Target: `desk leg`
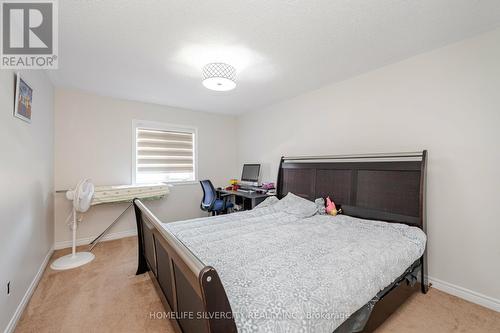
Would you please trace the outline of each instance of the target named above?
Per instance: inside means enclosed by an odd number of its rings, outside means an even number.
[[[242,198],[243,208],[243,210],[251,210],[253,207],[253,203],[252,199],[244,197],[240,197]]]

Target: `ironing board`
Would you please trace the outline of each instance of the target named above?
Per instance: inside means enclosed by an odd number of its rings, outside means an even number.
[[[149,184],[145,185],[128,185],[106,186],[95,186],[94,194],[91,205],[96,205],[110,203],[131,202],[135,198],[150,200],[157,200],[162,198],[169,194],[169,189],[168,185],[162,184]]]
[[[169,186],[165,184],[162,183],[158,184],[134,185],[99,186],[95,186],[93,199],[92,200],[91,205],[95,205],[111,203],[130,203],[127,207],[104,231],[89,244],[91,250],[97,245],[100,240],[121,218],[133,204],[133,199],[138,198],[142,200],[158,200],[168,195],[169,193]]]

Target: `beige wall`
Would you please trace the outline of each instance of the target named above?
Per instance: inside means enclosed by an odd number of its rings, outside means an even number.
[[[497,209],[500,197],[500,29],[492,32],[385,67],[340,83],[331,85],[241,117],[238,123],[239,147],[239,162],[258,161],[264,163],[264,179],[275,180],[280,155],[305,155],[351,153],[411,151],[429,149],[428,180],[428,232],[429,274],[435,279],[491,297],[493,302],[500,302],[500,219]],[[258,126],[260,135],[254,134]]]
[[[32,124],[27,123],[13,116],[14,98],[14,72],[0,69],[0,150],[1,154],[0,173],[0,263],[0,332],[5,329],[13,317],[41,266],[52,248],[54,231],[53,220],[53,173],[54,135],[53,87],[43,71],[22,72],[23,78],[33,87]],[[7,297],[6,292],[7,280],[11,283],[11,294]],[[13,321],[8,328],[12,329]]]
[[[130,184],[132,180],[132,120],[137,119],[198,127],[198,175],[200,179],[210,178],[215,184],[226,184],[229,178],[236,176],[236,118],[229,116],[203,113],[151,104],[128,101],[57,88],[55,107],[55,186],[57,190],[71,188],[80,178],[91,178],[95,185],[105,185]],[[207,215],[199,209],[202,194],[199,183],[173,186],[168,199],[147,203],[164,222],[197,217]],[[81,239],[97,236],[103,230],[119,215],[126,204],[94,206],[85,216],[84,222],[80,224],[77,237]],[[64,194],[57,194],[55,204],[55,238],[56,246],[68,245],[71,235],[65,221],[71,209],[70,202],[64,198]],[[111,234],[134,232],[135,227],[132,210],[111,230]]]

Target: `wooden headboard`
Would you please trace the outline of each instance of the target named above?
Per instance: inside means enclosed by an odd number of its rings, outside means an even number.
[[[425,230],[425,174],[427,150],[421,152],[385,154],[288,157],[282,157],[278,173],[277,190],[278,198],[282,198],[289,192],[313,201],[317,198],[329,196],[342,208],[344,214],[360,218],[402,223],[417,226]]]

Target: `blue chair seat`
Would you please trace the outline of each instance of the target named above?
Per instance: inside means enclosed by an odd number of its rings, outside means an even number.
[[[220,211],[224,210],[228,208],[232,208],[233,207],[233,203],[231,202],[225,202],[224,200],[220,199],[216,199],[215,201],[212,209],[215,211]]]

